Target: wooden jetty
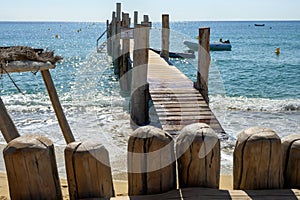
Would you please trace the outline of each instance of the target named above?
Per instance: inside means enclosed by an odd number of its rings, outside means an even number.
[[[199,91],[194,88],[194,83],[177,68],[169,63],[158,54],[149,49],[148,75],[147,79],[149,84],[149,90],[151,98],[160,122],[164,130],[172,134],[175,134],[185,126],[190,124],[199,122],[208,124],[218,133],[225,136],[225,132]]]

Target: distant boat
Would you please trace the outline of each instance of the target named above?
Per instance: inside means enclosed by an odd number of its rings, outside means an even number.
[[[169,57],[172,58],[179,58],[194,59],[195,57],[195,56],[194,52],[178,53],[180,52],[169,52]],[[154,49],[150,48],[151,50],[159,54],[162,52],[159,50]]]
[[[256,26],[265,26],[265,24],[253,24]]]
[[[228,43],[222,42],[213,42],[215,43],[210,43],[210,50],[213,51],[231,51],[232,46],[231,45],[228,41]],[[184,45],[185,45],[190,49],[194,51],[198,51],[198,46],[199,44],[195,42],[188,41],[184,41]]]

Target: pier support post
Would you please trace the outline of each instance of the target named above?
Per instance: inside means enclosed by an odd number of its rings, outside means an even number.
[[[169,59],[169,55],[170,33],[169,20],[169,16],[168,14],[164,14],[163,16],[162,14],[162,47],[160,56],[166,60],[168,61]]]
[[[65,150],[65,159],[67,176],[69,188],[69,195],[71,200],[91,198],[97,199],[102,198],[109,198],[114,196],[114,191],[111,170],[108,151],[106,149],[102,144],[90,142],[73,142],[68,145]]]
[[[176,168],[174,150],[174,142],[172,136],[166,132],[155,127],[147,126],[136,129],[130,137],[128,143],[128,191],[129,195],[146,195],[162,193],[175,189],[176,189]]]
[[[281,140],[277,134],[273,130],[266,128],[256,127],[252,127],[254,128],[249,128],[240,133],[237,140],[234,152],[233,174],[234,184],[234,189],[250,190],[257,189],[281,189],[283,186],[282,154]]]
[[[128,59],[129,59],[130,55],[130,39],[126,38],[127,39],[122,39],[122,64],[120,70],[120,86],[122,91],[130,91],[131,85],[131,77],[129,71],[131,66]],[[130,28],[130,20],[129,15],[128,13],[124,13],[123,16],[123,28],[128,29]]]
[[[75,140],[70,127],[63,111],[61,104],[60,104],[58,96],[49,70],[42,70],[41,73],[45,84],[51,101],[59,123],[61,129],[65,139],[66,143],[68,144],[75,141]]]
[[[134,47],[133,58],[132,81],[131,100],[130,107],[131,119],[132,125],[142,126],[149,123],[149,108],[148,104],[149,98],[149,85],[147,81],[147,77],[149,50],[149,27],[145,27],[140,25],[136,25],[134,32]]]
[[[9,143],[3,151],[4,158],[9,186],[10,195],[11,199],[62,199],[62,195],[56,163],[54,147],[52,141],[44,137],[35,135],[27,135],[16,138]]]
[[[200,28],[199,31],[199,40],[198,59],[198,66],[197,77],[197,81],[195,84],[195,88],[201,93],[207,104],[209,104],[208,89],[208,78],[210,63],[210,28]]]
[[[216,133],[206,124],[201,123],[197,123],[186,126],[182,129],[180,134],[177,139],[176,144],[176,149],[178,168],[178,178],[180,188],[192,187],[200,187],[219,188],[220,172],[220,141]]]
[[[16,128],[11,118],[8,113],[2,100],[0,96],[0,129],[3,135],[3,136],[7,143],[8,143],[14,139],[20,136],[17,129]]]
[[[283,166],[284,184],[284,188],[290,189],[292,188],[296,188],[300,189],[300,175],[299,170],[300,172],[300,134],[293,134],[282,138],[283,158]]]
[[[138,23],[138,11],[134,11],[134,26],[135,28]]]
[[[107,53],[110,57],[112,55],[111,53],[112,49],[111,51],[112,47],[111,32],[111,24],[110,24],[108,19],[106,23],[107,29]]]

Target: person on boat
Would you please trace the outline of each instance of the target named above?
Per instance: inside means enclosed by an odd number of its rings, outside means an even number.
[[[230,42],[230,40],[227,40],[222,43],[226,43],[229,44]]]
[[[221,39],[220,37],[219,42],[223,43],[222,37]]]

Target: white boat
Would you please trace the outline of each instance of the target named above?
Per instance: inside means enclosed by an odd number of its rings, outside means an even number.
[[[232,46],[231,45],[230,43],[222,42],[213,42],[215,43],[210,43],[210,50],[213,51],[231,51]],[[198,51],[198,43],[189,41],[184,41],[184,44],[190,49],[194,51]]]

